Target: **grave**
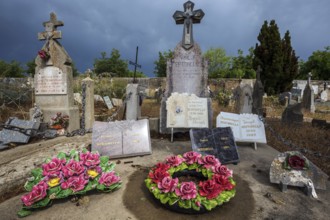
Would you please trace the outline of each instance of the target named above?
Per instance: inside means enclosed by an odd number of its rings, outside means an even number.
[[[92,150],[96,150],[102,155],[107,155],[111,158],[116,158],[133,156],[151,154],[151,146],[149,124],[148,119],[138,120],[139,121],[131,120],[125,121],[103,122],[95,121],[93,126],[92,145]]]
[[[302,112],[302,103],[298,103],[293,105],[288,105],[285,109],[282,114],[282,118],[281,119],[282,123],[293,124],[299,124],[303,123],[303,118],[304,116]]]
[[[306,110],[312,113],[316,112],[315,111],[314,98],[314,90],[312,86],[311,85],[311,78],[312,74],[310,72],[308,75],[308,81],[304,90],[303,93],[302,107]]]
[[[140,92],[141,88],[142,87],[138,85],[140,84],[128,84],[126,88],[126,120],[137,120],[141,115],[142,96]]]
[[[166,101],[174,92],[179,93],[186,93],[195,95],[202,98],[207,98],[208,94],[207,84],[208,80],[208,65],[207,61],[203,59],[201,50],[198,44],[193,39],[193,24],[198,23],[202,20],[204,13],[202,10],[194,10],[194,3],[190,1],[184,3],[184,11],[176,11],[173,16],[176,24],[184,24],[182,41],[178,43],[174,51],[173,59],[167,60],[167,67],[166,71],[167,75],[166,89],[163,98],[162,96],[160,115],[160,133],[170,133],[170,129],[168,129],[167,121],[167,110]],[[210,116],[212,116],[211,100],[207,99],[208,111]],[[208,121],[212,121],[212,117],[210,117]]]
[[[259,115],[263,115],[263,101],[264,91],[264,87],[261,81],[260,76],[261,69],[259,65],[257,71],[257,78],[254,85],[253,89],[252,100],[253,98],[252,109],[252,113],[255,114]]]
[[[317,189],[326,190],[326,184],[328,180],[328,176],[321,170],[305,157],[301,153],[297,151],[290,151],[288,152],[280,153],[273,161],[271,165],[270,172],[270,182],[273,183],[280,184],[281,190],[286,191],[288,186],[305,187],[306,194],[310,195],[312,191],[310,184],[310,180],[313,186]],[[304,163],[309,164],[303,169],[296,169],[292,168],[287,170],[285,163],[290,155],[295,155],[304,160]]]
[[[95,120],[94,113],[94,80],[92,80],[89,76],[82,80],[82,111],[81,128],[84,129],[91,129]]]
[[[50,21],[44,22],[45,31],[38,34],[38,39],[46,41],[35,60],[36,65],[34,78],[35,92],[35,102],[42,110],[45,122],[49,122],[54,115],[59,112],[69,116],[69,121],[68,132],[79,129],[79,111],[78,107],[74,105],[74,101],[72,83],[73,79],[72,72],[72,61],[68,54],[63,47],[57,40],[62,37],[61,31],[57,31],[57,27],[65,25],[62,21],[58,21],[55,13],[50,13]],[[31,113],[33,109],[30,110],[30,115],[33,115]]]
[[[252,107],[253,101],[252,97],[253,91],[252,86],[248,84],[244,84],[240,83],[235,89],[234,93],[235,103],[235,112],[239,114],[246,113],[252,113]]]
[[[110,96],[104,96],[103,99],[108,108],[108,109],[112,109],[114,107],[109,97]]]
[[[203,154],[208,154],[213,155],[219,159],[222,164],[227,164],[232,163],[237,164],[239,161],[239,157],[233,133],[230,127],[225,127],[221,128],[207,129],[209,128],[201,129],[190,129],[190,137],[192,144],[192,150]]]

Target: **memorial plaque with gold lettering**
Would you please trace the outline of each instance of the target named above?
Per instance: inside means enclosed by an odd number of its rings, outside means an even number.
[[[149,122],[146,118],[142,120],[134,121],[135,120],[127,121],[101,122],[95,121],[93,127],[92,146],[92,150],[96,150],[102,155],[107,155],[111,158],[116,158],[132,156],[151,154],[151,144],[150,137]]]
[[[203,129],[190,129],[190,136],[192,144],[192,149],[197,152],[204,154],[209,154],[213,155],[218,158],[221,163],[224,164],[234,163],[235,164],[239,162],[239,157],[233,134],[233,133],[230,127],[224,127],[226,128]]]

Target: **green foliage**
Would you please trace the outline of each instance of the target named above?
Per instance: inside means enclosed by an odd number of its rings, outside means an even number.
[[[0,60],[0,77],[14,77],[12,78],[19,77],[24,77],[23,72],[24,72],[23,68],[22,68],[20,63],[16,61],[12,61],[9,63],[8,63],[4,61]]]
[[[203,56],[204,56],[204,58],[208,60],[209,64],[208,66],[209,78],[228,78],[230,75],[230,68],[231,70],[232,62],[231,57],[227,56],[226,53],[225,49],[221,48],[211,48],[205,52]]]
[[[312,79],[315,80],[330,80],[330,46],[326,46],[323,51],[318,50],[313,52],[312,54],[305,63],[301,60],[299,64],[300,68],[299,78],[303,79],[307,79],[307,74],[312,71]]]
[[[229,104],[231,97],[232,92],[227,90],[223,90],[225,91],[219,91],[218,95],[217,93],[215,99],[218,101],[219,105],[227,107]]]
[[[28,75],[29,73],[29,76],[33,77],[35,73],[36,63],[35,65],[35,61],[34,59],[32,60],[27,62],[26,65],[27,69],[25,71]]]
[[[231,76],[234,78],[241,78],[248,79],[255,78],[256,74],[255,70],[253,68],[253,64],[254,50],[252,46],[250,49],[249,47],[249,54],[245,56],[244,57],[243,52],[240,48],[238,51],[238,56],[236,57],[232,57],[232,70]]]
[[[255,70],[260,64],[261,70],[260,77],[265,89],[265,92],[269,95],[277,94],[286,91],[292,87],[292,80],[297,76],[298,72],[298,57],[295,56],[295,53],[291,46],[291,40],[290,35],[288,30],[281,41],[281,38],[278,27],[275,20],[271,20],[269,24],[265,21],[261,28],[260,32],[258,36],[259,44],[257,43],[254,51],[253,66]]]
[[[119,50],[113,48],[111,52],[111,54],[109,58],[106,57],[106,52],[101,52],[101,58],[99,59],[95,59],[94,64],[95,74],[99,75],[106,72],[111,74],[114,77],[124,77],[128,76],[129,73],[128,66],[127,62],[121,59]]]
[[[167,51],[169,52],[163,51],[165,52],[159,52],[159,56],[158,60],[154,62],[155,66],[154,73],[157,77],[166,77],[166,72],[167,60],[173,58],[173,51],[169,50]]]

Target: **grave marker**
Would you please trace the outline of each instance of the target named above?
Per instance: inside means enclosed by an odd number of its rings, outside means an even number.
[[[110,96],[105,96],[103,97],[105,104],[106,102],[106,104],[108,108],[108,109],[112,109],[113,107],[113,105],[109,97]]]

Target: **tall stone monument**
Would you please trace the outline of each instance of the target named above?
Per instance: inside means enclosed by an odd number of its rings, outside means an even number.
[[[316,112],[315,111],[314,98],[314,91],[311,84],[311,78],[312,74],[310,72],[308,75],[308,81],[304,90],[303,93],[302,107],[306,110],[312,113]]]
[[[263,115],[263,110],[262,106],[264,93],[264,87],[261,81],[260,76],[261,68],[259,65],[257,71],[257,76],[253,89],[252,100],[253,98],[252,109],[252,113],[255,114],[259,115]]]
[[[203,59],[201,50],[198,44],[193,39],[193,24],[200,23],[205,13],[201,9],[197,10],[194,10],[194,3],[188,0],[184,5],[184,11],[176,11],[173,16],[176,24],[183,24],[183,32],[182,41],[178,43],[174,51],[173,59],[169,59],[167,62],[167,79],[166,90],[161,102],[160,123],[160,133],[170,133],[166,123],[167,119],[166,100],[170,97],[172,93],[184,93],[193,94],[199,97],[207,97],[208,95],[207,87],[208,77],[208,65],[207,61]],[[212,115],[211,100],[208,98],[208,103],[209,125],[212,126]]]
[[[61,31],[57,31],[57,27],[65,25],[62,21],[58,21],[55,13],[50,13],[50,20],[42,23],[45,28],[45,31],[38,34],[38,39],[46,41],[35,60],[36,65],[34,78],[35,84],[35,102],[42,110],[44,118],[44,122],[49,122],[54,115],[59,112],[69,116],[69,125],[67,129],[70,132],[80,128],[79,123],[79,111],[78,107],[74,105],[74,99],[72,85],[73,78],[71,65],[72,61],[70,57],[61,44],[57,40],[62,38]]]

